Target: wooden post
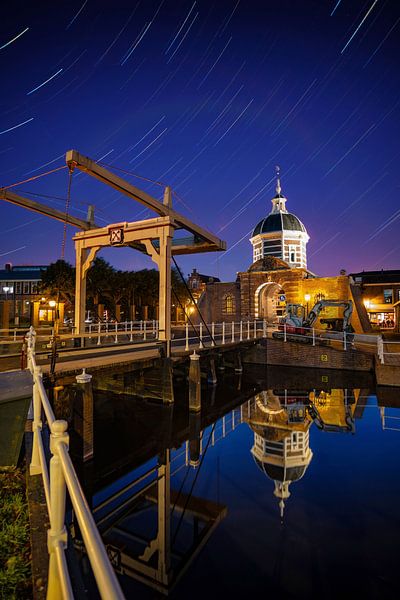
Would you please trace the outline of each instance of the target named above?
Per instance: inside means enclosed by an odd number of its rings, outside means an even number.
[[[83,460],[84,462],[93,458],[93,393],[91,380],[93,376],[89,374],[83,369],[82,373],[76,376],[76,380],[79,385],[82,394],[81,421],[81,429],[80,433],[82,438],[83,450]]]
[[[78,335],[82,335],[85,331],[85,326],[86,294],[86,278],[87,272],[99,249],[99,247],[93,247],[89,249],[85,248],[83,240],[75,239],[76,261],[75,299],[75,333]]]
[[[192,411],[197,412],[201,410],[201,383],[200,360],[199,362],[200,356],[194,351],[190,357],[189,380],[189,410]]]

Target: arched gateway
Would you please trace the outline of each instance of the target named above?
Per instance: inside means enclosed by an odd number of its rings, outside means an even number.
[[[256,318],[261,318],[270,321],[275,321],[282,313],[282,299],[284,296],[284,291],[280,284],[273,282],[264,282],[256,289],[255,296],[255,312]]]

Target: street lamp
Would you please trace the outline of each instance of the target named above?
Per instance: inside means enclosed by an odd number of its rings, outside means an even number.
[[[304,298],[306,302],[306,306],[307,314],[308,316],[309,308],[309,302],[311,298],[311,295],[310,294],[306,294],[305,293]]]

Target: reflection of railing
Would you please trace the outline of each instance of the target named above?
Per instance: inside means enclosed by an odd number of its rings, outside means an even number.
[[[124,598],[114,571],[110,563],[104,546],[81,487],[69,454],[69,440],[66,420],[56,420],[43,384],[41,368],[35,364],[35,332],[32,327],[27,336],[27,347],[28,367],[33,377],[33,445],[30,469],[30,475],[42,475],[47,508],[50,519],[50,528],[48,532],[48,551],[50,555],[49,562],[47,599],[70,599],[74,597],[65,554],[67,543],[67,532],[65,522],[66,491],[68,490],[72,505],[83,539],[97,584],[100,595],[104,600]],[[50,451],[52,455],[49,470],[47,465],[42,434],[43,430],[42,413],[43,411],[50,431]]]
[[[381,406],[380,411],[380,412],[382,427],[383,430],[387,430],[396,431],[400,432],[400,417],[386,414],[386,408]],[[388,426],[387,422],[389,421],[389,426]],[[395,421],[395,423],[392,422]],[[390,426],[391,423],[392,426]],[[394,426],[397,425],[399,426]]]

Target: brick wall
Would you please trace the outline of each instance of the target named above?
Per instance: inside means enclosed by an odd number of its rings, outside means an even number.
[[[207,284],[206,288],[199,301],[198,306],[203,317],[207,323],[227,321],[239,321],[240,317],[241,303],[239,282],[228,282],[226,283],[219,283]],[[233,312],[228,313],[226,309],[227,306],[226,297],[231,295]],[[199,317],[197,311],[191,318],[193,322],[199,323]]]
[[[285,342],[281,340],[268,339],[261,342],[244,353],[242,359],[244,363],[276,365],[330,369],[338,369],[360,371],[373,371],[373,356],[354,350],[343,351],[327,346],[312,345],[293,342]]]

